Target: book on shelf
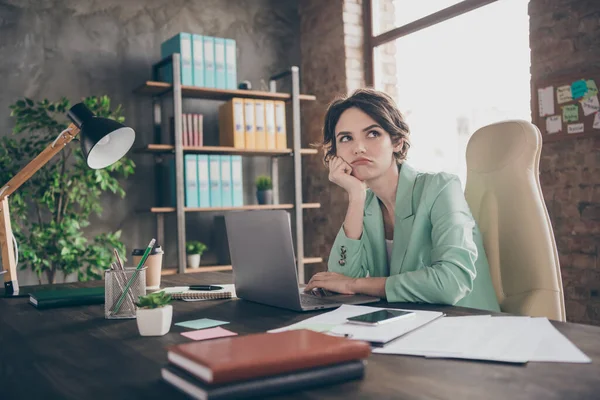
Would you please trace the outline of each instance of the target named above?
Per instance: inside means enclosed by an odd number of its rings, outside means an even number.
[[[204,58],[203,43],[203,39],[202,35],[196,34],[192,34],[192,46],[193,68],[193,85],[200,87],[206,86],[204,84]]]
[[[222,207],[221,192],[221,163],[220,156],[211,154],[209,157],[209,173],[210,195],[210,207]]]
[[[232,182],[231,165],[231,156],[227,155],[219,155],[221,165],[220,169],[221,173],[221,207],[229,207],[233,206]]]
[[[210,188],[209,165],[209,160],[208,155],[204,154],[197,155],[198,171],[198,187],[199,207],[210,207]]]
[[[193,154],[184,154],[184,164],[185,200],[185,207],[199,207],[198,166],[197,155]]]
[[[195,399],[217,400],[225,400],[251,397],[258,398],[330,385],[354,380],[363,379],[365,367],[365,361],[358,360],[322,367],[285,373],[249,380],[238,381],[220,385],[210,385],[183,370],[172,365],[167,366],[161,369],[161,375],[164,380],[178,389]]]
[[[161,58],[165,58],[175,53],[179,53],[181,57],[180,67],[181,83],[183,85],[193,85],[192,46],[192,36],[188,33],[181,32],[161,44]],[[172,83],[172,63],[167,63],[161,70],[161,79],[166,82]]]
[[[214,50],[215,46],[214,37],[206,36],[202,36],[203,40],[204,68],[204,83],[205,87],[210,88],[216,88],[215,60],[215,52]]]
[[[270,100],[265,100],[265,121],[266,143],[266,149],[273,150],[277,148],[276,143],[276,129],[275,110],[275,106],[274,101]]]
[[[279,100],[274,102],[275,112],[276,146],[277,149],[287,149],[287,142],[286,119],[286,107],[284,102]]]
[[[236,41],[232,39],[225,39],[225,53],[226,75],[226,88],[233,90],[237,89],[237,60]]]
[[[245,143],[245,149],[256,149],[256,142],[255,119],[255,104],[253,99],[243,99],[244,109],[244,121]]]
[[[352,361],[364,359],[370,355],[371,349],[368,343],[301,329],[276,333],[263,333],[244,336],[223,338],[205,342],[194,342],[169,346],[167,356],[170,363],[183,369],[205,382],[213,385],[252,379],[284,373],[332,365]]]
[[[265,104],[264,100],[255,99],[254,102],[254,109],[255,113],[254,117],[255,125],[255,148],[258,150],[262,150],[267,148],[266,140],[265,121]]]
[[[219,108],[219,141],[221,146],[232,147],[241,149],[245,148],[244,110],[244,103],[242,98],[234,98],[222,104]]]
[[[226,89],[226,70],[225,51],[226,53],[225,44],[225,39],[217,37],[214,40],[215,62],[215,87],[221,89]]]

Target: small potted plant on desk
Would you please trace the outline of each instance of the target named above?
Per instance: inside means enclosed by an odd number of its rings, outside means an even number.
[[[208,249],[204,243],[197,241],[190,241],[186,243],[187,264],[189,268],[199,268],[202,254]]]
[[[160,291],[144,296],[138,298],[136,313],[136,317],[138,329],[141,336],[162,336],[169,332],[171,326],[173,309],[171,303],[172,299],[171,295]]]
[[[262,175],[257,177],[255,182],[257,190],[256,194],[257,196],[258,204],[273,204],[273,199],[272,182],[271,178],[267,176]]]

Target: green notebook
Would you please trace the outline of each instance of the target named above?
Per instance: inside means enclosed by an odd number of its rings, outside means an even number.
[[[99,287],[87,288],[58,289],[54,290],[50,289],[46,290],[35,291],[30,294],[29,303],[39,309],[41,309],[80,305],[103,304],[105,296],[104,295],[105,291],[103,286]]]

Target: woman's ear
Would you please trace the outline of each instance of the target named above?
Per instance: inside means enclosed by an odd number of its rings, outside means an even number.
[[[394,153],[400,152],[402,150],[404,143],[404,139],[400,139],[400,140],[394,147]]]

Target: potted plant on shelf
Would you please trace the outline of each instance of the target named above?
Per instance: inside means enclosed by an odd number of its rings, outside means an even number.
[[[172,320],[172,305],[170,305],[172,298],[170,294],[160,291],[144,296],[138,298],[136,313],[136,317],[138,329],[141,336],[162,336],[169,332]]]
[[[262,175],[257,177],[255,182],[257,190],[256,194],[257,196],[258,204],[273,204],[273,199],[272,182],[271,178],[267,176]]]
[[[207,246],[203,243],[198,241],[190,241],[186,243],[187,265],[191,268],[199,268],[202,254],[207,250]]]

